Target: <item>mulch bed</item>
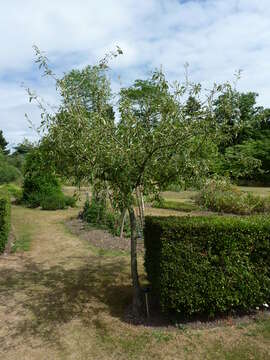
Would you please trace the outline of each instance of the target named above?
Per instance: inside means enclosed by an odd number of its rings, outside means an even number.
[[[80,219],[78,217],[73,219],[69,220],[65,223],[70,232],[89,242],[93,246],[106,250],[115,250],[129,253],[130,249],[130,239],[125,237],[121,238],[113,235],[105,230],[95,228],[91,227]],[[138,239],[137,250],[138,253],[144,253],[144,245],[142,239]]]

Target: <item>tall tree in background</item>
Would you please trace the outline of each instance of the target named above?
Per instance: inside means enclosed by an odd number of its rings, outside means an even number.
[[[7,148],[8,143],[4,137],[3,132],[4,131],[0,130],[0,150],[2,150],[3,154],[7,155],[8,153],[9,155],[9,150]]]
[[[234,90],[221,95],[215,102],[215,115],[218,121],[222,126],[223,140],[220,145],[219,169],[220,173],[228,175],[234,179],[251,179],[266,182],[270,178],[266,175],[269,170],[269,150],[270,134],[267,130],[269,127],[269,110],[257,105],[256,100],[259,95],[253,92],[241,93]]]

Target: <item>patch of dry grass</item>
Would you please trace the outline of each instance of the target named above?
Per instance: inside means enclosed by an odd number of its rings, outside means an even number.
[[[0,360],[59,360],[154,359],[174,360],[179,359],[268,359],[270,355],[269,320],[251,321],[243,326],[229,324],[210,328],[193,329],[188,327],[182,328],[158,328],[131,325],[123,320],[124,310],[131,300],[132,290],[130,285],[129,264],[129,256],[111,256],[107,253],[92,251],[87,242],[65,230],[63,222],[77,213],[78,209],[61,210],[53,212],[29,209],[17,206],[12,208],[12,219],[15,232],[20,233],[26,223],[30,226],[32,240],[29,252],[22,254],[13,254],[0,260]],[[144,280],[143,259],[139,258],[139,269]]]

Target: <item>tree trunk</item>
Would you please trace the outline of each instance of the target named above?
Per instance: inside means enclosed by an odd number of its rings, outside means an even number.
[[[143,231],[144,225],[144,205],[143,196],[141,191],[138,187],[136,190],[137,206],[138,204],[139,215],[141,231]]]
[[[122,239],[123,237],[124,227],[126,215],[126,209],[125,207],[122,211],[121,216],[120,227],[121,225],[120,230],[120,238]]]
[[[137,242],[136,223],[136,219],[133,207],[128,209],[129,213],[130,220],[131,234],[131,273],[133,289],[133,294],[132,311],[135,316],[141,315],[140,314],[142,310],[142,305],[141,290],[138,276],[137,263]]]

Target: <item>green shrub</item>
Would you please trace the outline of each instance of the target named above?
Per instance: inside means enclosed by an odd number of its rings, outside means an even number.
[[[3,184],[17,181],[21,178],[21,174],[19,170],[15,167],[6,163],[2,163],[1,161],[0,166],[0,184]]]
[[[248,192],[243,192],[239,189],[231,184],[226,180],[209,180],[201,190],[195,198],[195,202],[199,205],[209,210],[226,213],[240,214],[244,215],[257,213],[270,212],[270,200]]]
[[[160,201],[155,201],[152,203],[152,207],[179,211],[186,212],[190,212],[194,211],[199,210],[199,207],[194,204],[190,202],[176,201],[167,200],[163,199],[158,200]]]
[[[170,217],[166,218],[146,217],[144,234],[145,244],[145,266],[148,278],[151,284],[153,292],[158,298],[163,310],[177,312],[185,315],[202,314],[214,315],[232,310],[242,310],[246,311],[270,301],[270,217],[256,215],[251,217]]]
[[[91,202],[88,198],[85,203],[83,210],[81,214],[82,219],[92,225],[103,228],[109,230],[113,235],[118,236],[120,235],[120,214],[112,210],[108,210],[106,204],[105,200],[98,201],[92,197]],[[130,226],[129,221],[127,218],[124,227],[124,233],[128,236],[130,233]]]
[[[60,193],[54,193],[56,194],[51,194],[46,196],[42,199],[40,204],[42,209],[45,210],[53,210],[64,209],[67,207],[66,203],[66,199],[64,195]]]
[[[64,195],[65,199],[65,203],[67,207],[76,207],[76,204],[77,200],[75,196],[72,196]]]
[[[4,250],[7,242],[10,229],[10,199],[8,194],[1,190],[0,195],[0,252],[1,254]]]
[[[83,220],[91,224],[96,225],[100,223],[104,224],[105,219],[106,207],[106,205],[104,201],[96,201],[96,199],[92,198],[91,201],[88,199],[86,199],[82,213],[82,216]]]
[[[20,202],[22,198],[22,192],[21,188],[16,185],[12,184],[6,184],[0,187],[1,190],[7,192],[11,197],[15,199],[16,203],[20,203]]]
[[[49,210],[53,210],[65,208],[67,206],[75,206],[75,199],[64,195],[61,189],[61,186],[52,166],[48,164],[44,161],[42,152],[38,149],[34,149],[27,155],[25,164],[23,188],[22,202],[29,207],[34,208],[41,206],[44,209]]]

